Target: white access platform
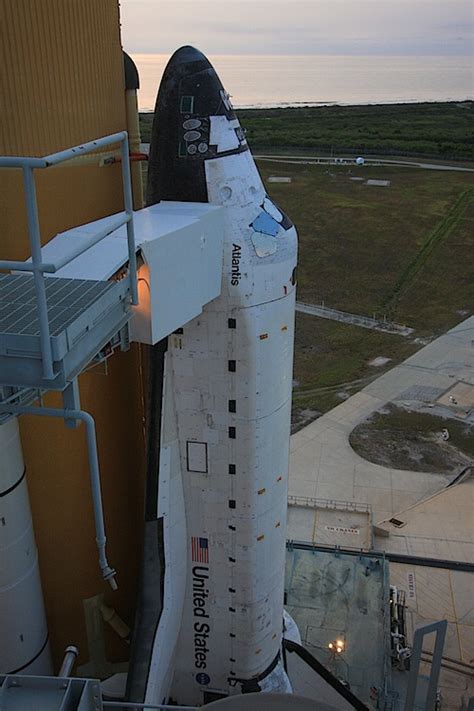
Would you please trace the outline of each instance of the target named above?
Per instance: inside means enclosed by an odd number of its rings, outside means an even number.
[[[163,202],[133,213],[133,219],[138,270],[138,305],[133,306],[128,265],[130,257],[126,223],[117,228],[121,216],[114,215],[60,233],[41,249],[42,264],[64,265],[44,277],[53,377],[44,377],[42,355],[41,328],[34,277],[23,272],[0,275],[0,394],[13,396],[18,388],[64,390],[91,361],[126,328],[124,340],[155,344],[201,313],[204,306],[219,295],[221,290],[223,247],[223,208],[200,203]]]
[[[150,344],[156,343],[201,313],[203,307],[221,293],[223,234],[223,208],[202,203],[162,202],[135,212],[133,218],[139,269],[138,274],[139,304],[133,308],[133,316],[130,323],[130,340]],[[123,224],[48,278],[106,281],[114,277],[120,278],[120,271],[128,261],[127,230]],[[57,262],[75,248],[78,240],[87,243],[93,235],[106,229],[117,217],[113,215],[60,233],[42,249],[43,262]]]

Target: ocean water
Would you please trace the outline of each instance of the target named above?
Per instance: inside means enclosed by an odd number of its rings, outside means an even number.
[[[474,97],[474,84],[472,62],[468,56],[408,56],[331,56],[309,55],[300,56],[238,55],[219,55],[209,57],[231,97],[235,107],[259,107],[326,104],[336,103],[345,104],[394,103],[405,102],[463,100]],[[139,106],[142,111],[153,111],[160,80],[169,56],[156,54],[133,54],[133,58],[138,68],[140,76]]]

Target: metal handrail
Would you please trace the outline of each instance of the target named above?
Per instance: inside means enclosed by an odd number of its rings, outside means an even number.
[[[44,273],[53,273],[96,244],[123,224],[127,224],[127,233],[131,303],[138,304],[137,272],[136,253],[133,219],[133,200],[132,195],[128,135],[125,130],[41,158],[20,156],[0,156],[0,168],[22,168],[28,221],[28,232],[31,251],[31,261],[23,262],[8,260],[0,260],[0,270],[11,270],[33,272],[40,329],[40,341],[43,371],[43,377],[47,380],[54,380],[53,359],[48,314]],[[117,143],[121,143],[122,179],[125,211],[106,228],[93,235],[90,239],[75,248],[66,256],[53,263],[42,263],[41,240],[34,174],[34,169],[44,169],[92,152],[102,147]]]
[[[106,227],[92,235],[87,239],[75,243],[75,247],[66,255],[51,263],[41,263],[41,267],[40,271],[44,273],[54,273],[99,242],[124,224],[133,218],[125,212],[121,212],[114,220],[109,221]],[[4,269],[8,268],[17,271],[24,271],[29,272],[33,271],[31,260],[23,261],[13,261],[0,261],[0,268]]]
[[[339,510],[343,510],[367,513],[371,513],[371,508],[370,504],[359,502],[347,501],[331,499],[325,499],[302,496],[296,496],[288,495],[288,505],[305,506],[317,508],[329,508]]]

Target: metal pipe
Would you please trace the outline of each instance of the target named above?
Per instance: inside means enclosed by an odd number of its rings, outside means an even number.
[[[0,260],[0,270],[9,270],[22,271],[33,272],[34,268],[32,262],[17,261],[11,260]],[[42,264],[39,266],[41,267],[38,271],[42,272],[44,265]]]
[[[168,711],[197,711],[198,707],[192,706],[181,706],[161,704],[150,704],[138,702],[103,701],[102,704],[105,707],[114,707],[130,709],[132,711],[135,709],[148,709]]]
[[[141,154],[141,144],[138,108],[137,101],[137,90],[135,89],[127,89],[125,93],[126,115],[128,137],[129,141],[130,154],[132,161],[134,154]],[[144,206],[142,176],[141,166],[136,164],[131,166],[132,180],[132,190],[135,208],[140,209]]]
[[[2,156],[0,159],[0,168],[21,168],[25,167],[38,168],[44,168],[48,166],[44,158],[31,157],[21,156]]]
[[[78,647],[71,645],[66,648],[61,667],[58,674],[58,677],[70,677],[73,668],[79,653]]]
[[[45,166],[37,166],[40,167],[49,167],[93,151],[102,147],[122,142],[127,138],[127,133],[122,131],[75,146],[71,148],[50,155],[44,156]]]
[[[0,412],[33,415],[48,417],[58,417],[68,420],[80,420],[85,424],[88,449],[91,489],[96,533],[96,540],[99,556],[99,562],[103,579],[108,581],[112,589],[116,590],[118,586],[115,579],[116,571],[109,566],[106,554],[106,540],[101,490],[99,465],[98,458],[95,425],[93,417],[88,413],[81,410],[24,406],[8,406],[0,405]]]
[[[40,271],[40,267],[42,263],[41,243],[35,185],[32,168],[24,165],[23,173],[30,245],[34,270],[34,279],[39,323],[40,327],[40,341],[42,358],[43,376],[46,380],[54,380],[52,348],[51,344],[46,293],[44,278]]]
[[[91,152],[102,147],[123,142],[124,138],[127,137],[127,132],[122,131],[75,146],[71,148],[42,157],[14,156],[4,156],[0,157],[0,168],[36,168],[40,169],[49,167]]]
[[[131,296],[131,301],[133,305],[138,305],[137,268],[133,217],[133,198],[132,194],[128,136],[126,132],[121,146],[122,166],[122,174],[125,210],[130,219],[127,223],[127,235],[129,258],[129,273]]]

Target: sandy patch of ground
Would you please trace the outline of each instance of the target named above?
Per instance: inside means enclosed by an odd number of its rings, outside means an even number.
[[[456,475],[461,469],[474,462],[474,427],[449,417],[445,418],[390,405],[380,411],[375,413],[351,432],[349,439],[352,448],[361,456],[371,462],[384,466],[405,470]],[[441,433],[445,428],[449,431],[449,439],[444,441]]]

